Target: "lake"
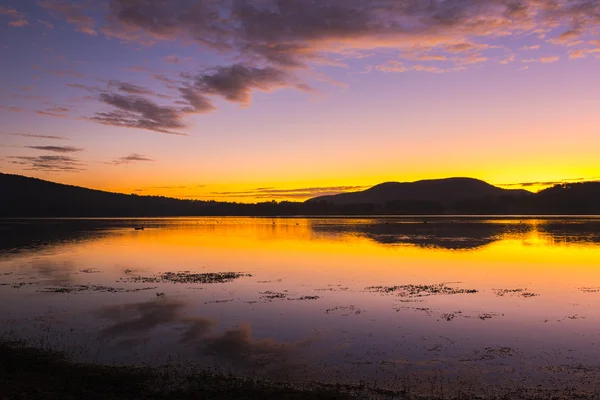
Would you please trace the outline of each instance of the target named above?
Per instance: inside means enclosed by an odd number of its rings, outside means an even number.
[[[3,338],[24,340],[36,346],[64,350],[79,360],[113,364],[196,365],[237,375],[307,382],[363,383],[393,390],[409,389],[430,393],[459,390],[466,392],[500,391],[518,387],[597,393],[600,374],[600,219],[591,217],[564,218],[368,217],[360,218],[237,218],[0,220],[0,334]]]

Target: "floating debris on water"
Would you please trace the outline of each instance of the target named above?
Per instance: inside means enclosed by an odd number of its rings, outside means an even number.
[[[48,287],[44,288],[36,291],[38,292],[47,293],[76,293],[88,291],[110,293],[128,293],[137,292],[156,289],[156,287],[149,287],[129,289],[111,287],[107,286],[97,285],[60,285],[62,286]]]
[[[286,300],[295,300],[299,301],[306,300],[316,300],[320,298],[320,296],[301,296],[303,297],[295,298],[289,298]]]
[[[216,300],[204,302],[204,304],[214,304],[227,303],[232,302],[235,300],[233,299],[228,299],[226,300]]]
[[[474,289],[463,289],[450,287],[443,283],[438,284],[428,285],[411,285],[413,284],[396,286],[373,286],[365,288],[365,291],[382,293],[386,294],[393,293],[401,297],[422,297],[436,295],[444,295],[467,294],[479,293]]]
[[[269,300],[280,299],[284,299],[288,298],[286,293],[267,291],[259,293],[263,296],[259,297],[262,299]]]
[[[536,297],[540,295],[538,294],[530,292],[529,291],[528,293],[526,288],[519,288],[515,289],[493,289],[494,293],[499,297],[503,297],[506,295],[517,296],[526,297],[524,298]]]
[[[156,276],[148,277],[133,277],[120,280],[136,282],[153,283],[201,283],[205,284],[212,283],[225,283],[243,277],[249,277],[253,275],[249,274],[232,272],[204,273],[193,273],[189,271],[184,271],[180,272],[170,272],[162,273]]]
[[[327,314],[338,314],[341,316],[359,315],[366,311],[364,311],[354,305],[350,305],[348,306],[338,306],[325,310],[326,315]]]

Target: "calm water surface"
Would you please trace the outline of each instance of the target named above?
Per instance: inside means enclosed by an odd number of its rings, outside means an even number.
[[[193,363],[223,371],[281,379],[356,382],[364,381],[391,388],[432,385],[441,381],[472,385],[474,390],[483,385],[564,387],[568,385],[595,390],[600,380],[600,218],[549,219],[365,218],[341,219],[199,218],[195,219],[0,221],[0,334],[71,352],[84,360],[111,363]]]

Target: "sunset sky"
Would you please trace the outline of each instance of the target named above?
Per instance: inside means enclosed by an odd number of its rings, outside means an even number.
[[[0,171],[109,191],[231,201],[300,200],[319,195],[359,189],[383,182],[466,176],[513,188],[520,187],[535,191],[553,183],[600,179],[600,2],[596,0],[278,0],[0,0]]]

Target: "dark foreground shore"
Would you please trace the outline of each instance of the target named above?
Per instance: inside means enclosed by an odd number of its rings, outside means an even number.
[[[287,383],[247,379],[204,371],[192,368],[185,370],[166,367],[134,367],[106,366],[74,362],[63,353],[33,348],[14,342],[0,341],[0,400],[58,399],[62,400],[81,399],[89,400],[104,399],[118,400],[127,399],[171,399],[228,400],[272,399],[291,400],[353,400],[357,399],[432,400],[538,400],[600,399],[600,391],[586,392],[568,386],[562,390],[551,390],[539,388],[508,388],[485,395],[476,395],[458,389],[455,395],[444,394],[427,396],[403,391],[397,392],[360,385],[336,385],[314,384],[299,386]]]
[[[351,394],[350,391],[363,391],[358,388],[351,388],[316,386],[297,388],[290,385],[264,381],[257,381],[199,371],[184,372],[155,367],[126,367],[104,366],[71,362],[63,353],[37,349],[10,342],[0,342],[0,400],[23,399],[84,399],[88,400],[99,399],[225,399],[307,399],[340,400],[366,398],[373,398],[369,393]]]

